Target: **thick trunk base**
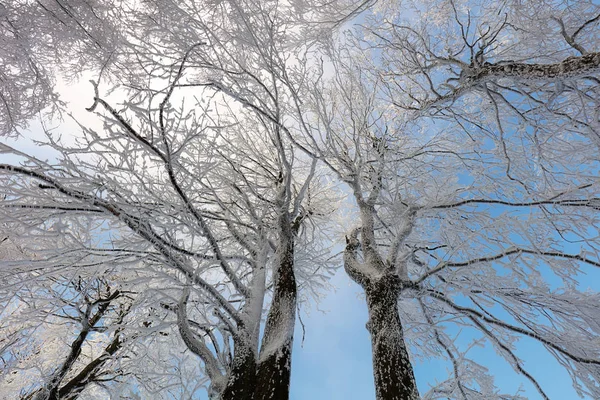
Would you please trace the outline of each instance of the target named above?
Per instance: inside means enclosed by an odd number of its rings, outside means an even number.
[[[256,384],[256,371],[257,367],[256,362],[256,355],[250,350],[248,349],[243,352],[243,356],[238,355],[238,359],[234,361],[234,365],[227,383],[220,397],[221,400],[251,400],[253,395],[253,391]]]
[[[259,365],[257,376],[257,383],[253,400],[285,400],[289,399],[289,390],[291,374],[291,342],[279,350],[264,359]]]
[[[419,398],[413,371],[404,340],[402,327],[398,311],[398,302],[399,286],[393,283],[395,279],[388,279],[382,278],[376,282],[367,284],[365,289],[369,315],[369,321],[367,325],[371,335],[374,375],[377,400],[418,400]]]

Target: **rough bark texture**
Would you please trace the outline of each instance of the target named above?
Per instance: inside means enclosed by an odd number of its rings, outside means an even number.
[[[232,368],[226,386],[221,395],[221,400],[248,400],[252,399],[253,389],[256,385],[256,353],[242,343],[235,343],[235,353]]]
[[[581,56],[575,56],[567,58],[563,61],[551,64],[535,64],[501,61],[497,63],[483,63],[483,65],[477,65],[464,68],[461,74],[461,83],[459,87],[444,95],[430,101],[423,102],[421,106],[422,111],[446,101],[452,101],[457,99],[470,91],[475,87],[491,79],[509,78],[522,79],[558,79],[579,76],[596,71],[600,68],[600,53],[595,52],[585,54]]]
[[[271,308],[267,318],[261,349],[257,374],[256,386],[253,400],[287,400],[289,396],[289,390],[291,374],[291,360],[297,296],[297,289],[295,276],[293,268],[294,264],[294,240],[291,230],[285,230],[280,245],[282,250],[280,254],[280,260]]]
[[[361,221],[364,225],[360,228],[362,243],[358,239],[359,229],[355,229],[347,239],[344,255],[344,267],[349,276],[365,290],[369,316],[367,327],[370,333],[372,345],[373,368],[377,400],[417,400],[419,397],[413,370],[408,354],[404,340],[403,330],[399,315],[398,302],[398,297],[403,287],[409,281],[403,281],[398,274],[399,268],[384,262],[374,246],[375,241],[373,216],[375,212],[371,203],[359,201],[361,209]],[[357,251],[360,247],[364,257],[362,261],[357,258]]]
[[[478,81],[488,77],[508,77],[531,78],[552,78],[582,74],[600,68],[600,53],[590,53],[580,56],[569,57],[561,62],[553,64],[532,64],[513,62],[508,62],[497,64],[486,64],[467,72],[466,77],[469,81]]]
[[[369,320],[367,327],[371,336],[374,375],[377,400],[415,400],[419,398],[412,366],[408,354],[404,340],[402,327],[398,311],[398,297],[400,290],[400,280],[395,276],[385,276],[376,280],[372,280],[364,286],[369,314]]]
[[[291,374],[291,348],[292,341],[289,341],[276,353],[270,355],[259,364],[257,383],[254,393],[253,400],[285,400],[289,399],[289,390]]]

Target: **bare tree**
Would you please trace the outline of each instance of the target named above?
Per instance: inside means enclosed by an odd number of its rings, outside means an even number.
[[[96,1],[46,0],[26,2],[8,0],[0,4],[0,39],[3,45],[0,51],[2,66],[0,73],[0,135],[14,135],[25,130],[29,122],[41,113],[60,116],[64,110],[64,102],[56,86],[76,79],[85,71],[98,71],[103,78],[117,82],[124,74],[126,66],[120,62],[121,55],[127,52],[128,45],[123,36],[122,26],[119,22],[126,18],[126,10],[114,2]]]
[[[56,139],[47,131],[48,144],[57,152],[58,162],[47,162],[4,145],[2,152],[24,159],[25,165],[2,164],[9,190],[2,205],[14,227],[33,241],[32,232],[44,237],[52,225],[72,240],[60,251],[83,256],[100,252],[131,257],[169,276],[175,286],[183,284],[183,294],[176,304],[167,302],[163,305],[176,315],[180,334],[187,347],[201,359],[211,383],[209,393],[224,398],[287,398],[297,298],[294,246],[299,234],[306,245],[303,252],[308,255],[311,244],[322,246],[303,225],[313,212],[306,202],[318,203],[310,189],[316,166],[315,161],[299,159],[279,129],[284,117],[277,109],[284,104],[276,91],[279,84],[263,83],[257,74],[266,62],[273,66],[265,71],[273,76],[279,43],[268,36],[288,22],[267,19],[280,11],[269,6],[254,16],[235,3],[233,15],[226,9],[203,8],[198,16],[212,15],[223,24],[206,25],[202,17],[190,22],[192,37],[172,33],[170,22],[199,5],[183,3],[177,6],[156,3],[163,18],[160,22],[148,17],[153,11],[150,2],[146,8],[131,9],[118,31],[126,36],[99,70],[100,78],[107,82],[106,70],[121,67],[120,56],[136,57],[136,61],[119,69],[127,78],[131,97],[126,104],[133,121],[100,96],[98,85],[94,83],[95,97],[89,110],[101,112],[105,121],[104,132],[83,127],[83,142],[75,146]],[[235,83],[217,81],[213,75],[224,71],[235,77],[226,64],[233,62],[238,69],[244,53],[232,55],[228,39],[245,35],[235,30],[246,25],[245,31],[257,36],[246,55],[257,60]],[[268,93],[270,102],[261,104],[262,115],[235,119],[241,97],[233,94],[246,79]],[[118,228],[119,245],[92,246],[77,239],[72,231],[84,221],[97,225],[96,236]],[[204,100],[191,107],[172,108],[172,99],[188,96],[192,88],[204,88]],[[198,301],[204,304],[199,323],[187,318],[192,288]],[[252,153],[232,142],[251,127],[257,134],[250,146]],[[74,14],[71,6],[57,1],[57,5],[83,30],[88,19]],[[260,347],[259,329],[266,295],[272,301]],[[219,94],[226,92],[235,109],[214,113],[210,107],[228,107]],[[93,59],[74,71],[100,68]],[[306,268],[327,270],[327,261]],[[304,284],[314,280],[312,273],[303,272]],[[58,17],[50,6],[39,3],[44,11]],[[307,162],[306,173],[297,174],[301,163]],[[64,265],[59,253],[48,258]],[[168,81],[167,87],[155,87],[162,80]],[[153,39],[160,36],[163,45],[157,46]],[[107,12],[119,14],[119,7]],[[213,338],[222,338],[220,347]],[[318,251],[315,260],[326,253]],[[265,141],[264,150],[256,145]],[[235,346],[229,350],[230,338]]]
[[[315,97],[316,112],[321,116],[320,130],[327,132],[321,153],[341,179],[348,183],[356,202],[358,225],[348,233],[344,261],[346,271],[365,291],[369,314],[368,328],[372,339],[374,372],[377,397],[383,399],[417,398],[415,379],[409,355],[411,349],[435,358],[442,354],[453,365],[454,377],[425,393],[424,398],[497,396],[484,367],[473,361],[447,331],[453,326],[468,326],[480,332],[476,340],[485,340],[498,351],[515,370],[529,380],[544,398],[548,396],[533,374],[528,371],[512,347],[519,336],[535,339],[549,350],[574,378],[574,385],[580,392],[596,396],[593,372],[600,361],[594,346],[584,346],[598,335],[590,313],[598,296],[577,289],[577,275],[599,266],[594,233],[598,222],[598,191],[595,165],[580,166],[567,177],[562,169],[533,175],[525,158],[513,158],[512,175],[506,173],[510,162],[497,148],[486,143],[485,136],[471,132],[473,140],[465,140],[463,130],[446,126],[443,131],[435,131],[429,121],[403,122],[380,100],[379,81],[368,85],[361,78],[360,66],[344,61],[327,90],[331,97]],[[576,251],[568,237],[581,238]],[[554,279],[561,281],[557,288],[547,281]],[[547,178],[555,171],[553,182]]]
[[[369,36],[360,28],[328,52],[336,73],[312,94],[313,114],[319,115],[320,123],[312,126],[319,142],[304,141],[304,146],[319,155],[352,191],[360,224],[347,234],[344,263],[347,274],[364,288],[368,307],[377,399],[417,398],[415,378],[409,355],[410,349],[435,357],[442,355],[450,362],[455,376],[424,394],[424,398],[480,398],[484,396],[511,398],[495,391],[485,367],[474,361],[446,331],[453,326],[468,326],[479,332],[476,340],[486,341],[545,398],[550,397],[512,348],[518,337],[532,338],[544,346],[570,374],[577,392],[597,398],[599,354],[590,344],[599,334],[590,314],[598,294],[579,291],[576,276],[599,266],[597,236],[598,187],[596,133],[588,127],[596,125],[598,56],[591,38],[597,36],[597,7],[585,2],[553,12],[562,37],[569,46],[561,52],[533,44],[549,40],[549,31],[538,32],[543,17],[529,14],[526,28],[516,16],[521,9],[517,4],[501,5],[461,3],[449,1],[423,11],[418,4],[412,11],[429,18],[405,20],[394,4],[382,2],[366,25]],[[572,127],[576,124],[581,128],[576,136]],[[575,49],[579,54],[567,57]],[[505,30],[516,31],[512,37]]]
[[[592,2],[566,2],[549,6],[546,1],[489,3],[439,0],[435,6],[392,2],[167,2],[156,0],[128,10],[119,31],[124,35],[107,68],[122,67],[120,92],[105,96],[106,89],[116,89],[93,61],[88,63],[97,76],[91,108],[103,125],[82,124],[75,143],[46,128],[45,142],[58,156],[49,162],[5,143],[0,150],[21,162],[0,164],[6,195],[1,204],[4,222],[29,240],[60,238],[59,253],[46,253],[44,271],[66,264],[65,257],[105,254],[105,262],[140,262],[154,298],[149,327],[159,329],[175,325],[187,349],[201,360],[212,397],[246,399],[287,398],[289,386],[291,351],[299,286],[318,287],[317,270],[328,267],[327,244],[319,229],[332,223],[331,200],[341,195],[319,178],[326,170],[329,180],[341,182],[358,223],[345,227],[344,267],[349,276],[364,289],[368,308],[377,399],[413,399],[419,397],[412,364],[415,356],[446,359],[453,375],[426,393],[423,398],[521,398],[494,388],[492,372],[469,354],[470,345],[487,343],[545,399],[550,395],[513,349],[519,338],[530,338],[545,347],[571,376],[577,392],[599,398],[596,294],[579,289],[579,275],[598,266],[598,65],[598,7]],[[93,245],[79,235],[90,224],[98,237],[114,232],[110,241]],[[369,6],[360,25],[338,36],[336,31]],[[453,333],[464,328],[475,338],[467,344]],[[143,334],[132,346],[144,346]],[[265,332],[259,335],[263,315]]]
[[[600,54],[597,47],[600,10],[596,4],[587,1],[550,4],[544,1],[533,1],[525,8],[517,2],[509,2],[498,5],[483,1],[474,3],[453,1],[437,1],[437,6],[427,10],[411,9],[425,17],[415,24],[396,16],[389,18],[373,18],[369,24],[374,40],[362,42],[364,46],[381,49],[379,62],[387,66],[384,70],[373,67],[385,82],[385,96],[399,109],[413,111],[463,124],[467,134],[474,129],[486,128],[481,117],[485,112],[487,124],[504,137],[513,130],[541,143],[562,131],[576,137],[584,136],[598,144],[598,83],[597,72],[600,67]],[[525,130],[525,126],[536,133],[534,137]]]
[[[170,100],[179,86],[191,47],[184,57],[155,111],[150,100],[143,111],[137,98],[144,99],[145,93],[139,93],[129,102],[140,127],[129,122],[96,92],[92,109],[103,110],[106,123],[103,135],[84,127],[85,145],[70,145],[56,140],[47,132],[53,147],[61,156],[60,165],[70,164],[69,170],[57,171],[52,163],[27,156],[8,146],[4,152],[25,157],[27,166],[0,165],[10,189],[3,203],[3,210],[15,229],[33,240],[32,231],[43,238],[64,234],[66,250],[60,248],[61,253],[81,257],[104,252],[114,261],[116,256],[133,258],[160,270],[179,286],[183,285],[183,294],[176,304],[166,302],[165,307],[176,315],[179,332],[186,346],[202,360],[211,383],[210,394],[226,399],[288,397],[291,351],[297,304],[296,267],[294,245],[301,229],[320,201],[313,193],[319,186],[314,179],[316,161],[298,159],[271,120],[243,115],[238,109],[228,111],[211,86],[204,88],[209,103],[192,110],[171,108]],[[87,224],[97,226],[96,236],[107,228],[112,232],[120,232],[117,247],[112,242],[95,247],[78,237],[73,228]],[[192,287],[201,303],[201,322],[189,322],[188,311]],[[259,332],[265,298],[272,291],[265,330],[259,347]],[[302,228],[301,239],[306,255],[315,241],[314,233]],[[52,274],[52,261],[64,264],[63,254],[52,254],[46,266]],[[315,266],[305,264],[303,268],[327,268],[324,258]],[[223,108],[219,115],[211,113],[210,106]],[[321,251],[310,257],[315,262],[325,253]],[[249,137],[243,129],[250,129],[256,132]],[[158,93],[148,88],[151,100]],[[214,337],[222,338],[219,347]],[[305,272],[309,282],[313,274]],[[235,346],[229,350],[230,338]]]
[[[92,332],[101,332],[108,327],[100,325],[101,319],[106,318],[110,307],[115,307],[112,303],[123,295],[119,290],[113,290],[103,281],[99,279],[96,291],[98,295],[95,299],[84,294],[83,315],[72,316],[66,311],[64,317],[68,319],[73,318],[82,325],[77,336],[70,346],[70,351],[66,358],[52,374],[46,385],[37,392],[23,398],[28,399],[73,399],[90,384],[106,379],[112,380],[119,374],[119,370],[107,370],[105,365],[123,345],[122,329],[120,325],[128,311],[128,305],[117,306],[116,315],[116,320],[111,323],[116,328],[108,345],[101,351],[101,355],[85,363],[80,370],[73,368],[81,355],[82,347]],[[73,289],[78,290],[79,286]],[[71,372],[73,369],[76,373]]]
[[[22,382],[21,391],[28,391],[25,385],[28,381],[34,390],[28,394],[23,394],[21,398],[76,398],[88,385],[106,380],[112,380],[120,374],[118,364],[124,356],[122,348],[125,341],[123,321],[131,309],[133,292],[129,292],[111,278],[111,271],[106,270],[102,277],[88,276],[89,271],[83,270],[73,278],[59,275],[48,277],[39,287],[32,283],[39,280],[39,271],[32,271],[15,276],[5,275],[2,283],[3,321],[2,356],[5,375],[3,384],[8,386],[5,393],[9,395],[13,380]],[[39,259],[34,253],[30,253],[6,236],[2,244],[2,261],[4,265],[19,264],[24,265],[37,263]],[[39,383],[26,378],[37,370],[47,385],[40,388]],[[61,342],[70,349],[65,353],[61,347]],[[78,265],[83,269],[86,265]]]

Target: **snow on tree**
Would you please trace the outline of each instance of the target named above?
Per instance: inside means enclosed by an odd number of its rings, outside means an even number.
[[[316,162],[296,155],[272,121],[235,109],[227,110],[227,104],[215,96],[214,84],[206,85],[202,99],[194,108],[173,108],[171,101],[187,84],[184,80],[188,59],[199,45],[190,47],[181,57],[165,89],[136,88],[127,104],[129,113],[135,118],[133,124],[101,96],[97,84],[89,110],[102,112],[105,123],[102,132],[83,127],[83,142],[71,144],[46,132],[49,144],[60,157],[56,163],[25,155],[8,145],[3,146],[3,152],[25,158],[23,166],[2,165],[8,188],[3,204],[7,222],[28,241],[65,234],[65,246],[47,256],[46,268],[52,273],[53,263],[65,264],[64,255],[84,257],[103,252],[112,255],[109,261],[121,265],[130,256],[171,279],[162,296],[180,299],[176,302],[160,301],[161,307],[173,312],[182,339],[188,348],[201,359],[210,382],[209,394],[227,399],[286,397],[289,385],[291,350],[297,304],[296,268],[304,278],[301,283],[320,282],[313,270],[323,271],[319,276],[327,275],[328,254],[315,236],[323,190],[315,178]],[[101,237],[108,232],[119,232],[118,237],[97,246],[77,237],[78,228],[86,224],[95,226],[95,235]],[[266,295],[271,299],[263,337],[258,337]],[[295,266],[295,243],[300,240],[305,262]],[[195,296],[197,318],[190,320],[191,288]],[[54,165],[61,164],[70,168],[56,170]],[[172,294],[178,285],[184,294]],[[21,272],[16,266],[12,274]]]
[[[452,363],[454,376],[422,395],[426,398],[511,398],[508,394],[499,395],[486,368],[468,357],[451,334],[465,325],[480,332],[474,342],[483,339],[536,388],[542,398],[549,397],[534,375],[527,370],[513,347],[520,337],[532,338],[546,348],[569,373],[579,394],[598,398],[598,372],[597,327],[587,314],[599,295],[580,289],[581,276],[598,265],[598,164],[597,160],[598,88],[598,6],[587,2],[551,4],[533,1],[530,9],[518,2],[504,4],[442,1],[433,6],[419,3],[399,9],[396,2],[381,2],[363,25],[329,52],[336,67],[334,77],[315,91],[313,113],[321,117],[315,132],[325,132],[323,140],[312,148],[349,187],[355,200],[360,223],[347,236],[344,265],[350,277],[365,289],[373,348],[375,382],[378,399],[417,398],[416,384],[406,347],[425,357],[444,357]],[[555,24],[549,30],[542,23]],[[399,298],[398,309],[391,304]]]
[[[115,288],[115,281],[111,282],[109,271],[102,277],[88,277],[84,271],[74,279],[67,279],[62,275],[48,277],[43,285],[37,286],[30,284],[39,280],[39,269],[35,268],[23,273],[4,277],[2,286],[3,320],[2,338],[3,382],[3,393],[17,398],[20,391],[22,398],[75,398],[87,385],[120,374],[114,356],[121,350],[123,341],[121,324],[132,305],[125,290]],[[11,263],[31,266],[38,263],[39,258],[9,237],[5,237],[2,243],[2,264],[9,268]],[[40,388],[39,383],[45,381],[47,386]]]
[[[10,27],[20,6],[59,21],[65,13],[74,34],[43,24],[60,38],[81,45],[58,55],[53,74],[93,74],[87,117],[79,117],[78,128],[47,128],[37,140],[57,155],[48,161],[5,142],[0,151],[18,162],[0,162],[0,178],[5,191],[0,207],[4,227],[42,257],[37,268],[9,261],[3,274],[34,274],[29,289],[34,292],[51,278],[73,286],[77,264],[111,265],[124,283],[133,278],[141,297],[127,315],[140,330],[126,346],[133,351],[161,343],[149,357],[151,368],[136,370],[132,362],[123,367],[147,393],[160,394],[160,385],[178,387],[178,393],[192,393],[205,383],[211,397],[229,399],[282,399],[288,396],[293,331],[299,296],[318,289],[331,265],[327,230],[335,223],[335,200],[344,194],[356,215],[356,225],[345,225],[344,269],[365,290],[372,344],[375,385],[378,400],[419,398],[412,363],[415,357],[447,359],[452,375],[422,395],[426,398],[521,398],[494,387],[493,371],[469,355],[469,347],[486,342],[545,398],[550,397],[516,352],[515,345],[523,336],[538,342],[567,370],[578,393],[598,398],[597,293],[581,289],[581,274],[600,265],[598,253],[598,133],[599,7],[592,2],[504,2],[439,0],[435,2],[208,1],[150,1],[140,3],[8,3],[0,17]],[[24,35],[26,24],[3,32],[17,48],[28,37],[33,50],[14,62],[14,85],[1,92],[8,121],[2,128],[11,132],[46,103],[21,103],[17,95],[61,105],[20,86],[37,62],[26,62],[29,53],[50,58],[48,38]],[[172,375],[157,385],[136,377],[160,373],[168,344],[183,345],[202,362],[203,377],[188,368],[189,387]],[[103,29],[115,29],[94,58],[97,35]],[[52,93],[55,76],[40,68],[47,92]],[[467,346],[456,334],[465,328],[474,339]],[[61,367],[40,386],[52,389]],[[63,59],[77,53],[80,64]],[[117,381],[108,390],[127,390]],[[348,25],[358,15],[360,24]]]
[[[329,256],[322,241],[317,241],[317,220],[325,213],[318,208],[322,191],[315,177],[316,161],[300,157],[278,130],[280,115],[257,116],[214,96],[221,90],[214,73],[232,60],[240,67],[241,54],[231,58],[231,34],[243,39],[248,32],[270,36],[288,21],[279,20],[254,28],[240,29],[251,18],[268,17],[268,10],[251,17],[240,7],[217,9],[205,7],[195,21],[190,37],[172,30],[174,23],[199,5],[156,3],[162,19],[157,22],[151,2],[138,8],[133,4],[120,4],[95,15],[101,4],[88,5],[98,21],[116,22],[115,14],[124,17],[115,28],[123,36],[106,61],[88,60],[80,66],[61,68],[70,74],[99,69],[98,85],[94,81],[89,111],[98,112],[104,120],[103,128],[82,127],[81,141],[62,140],[49,130],[45,131],[47,144],[57,153],[57,160],[47,161],[24,154],[6,144],[1,151],[24,159],[21,166],[2,164],[8,190],[2,206],[8,222],[23,238],[32,241],[52,235],[66,235],[65,247],[46,257],[46,268],[52,272],[53,262],[63,263],[62,255],[86,257],[104,252],[118,265],[125,263],[114,255],[134,258],[153,274],[160,273],[171,281],[156,299],[161,307],[175,316],[180,334],[187,347],[203,361],[204,369],[210,381],[209,394],[226,398],[266,398],[287,396],[292,341],[297,304],[296,273],[300,273],[300,284],[319,285],[327,274]],[[115,68],[127,82],[129,99],[125,103],[126,112],[117,109],[99,93],[115,77],[104,73]],[[102,237],[111,232],[116,237],[95,246],[77,239],[74,233],[83,223],[95,224],[95,236]],[[248,64],[270,62],[256,42],[246,54]],[[84,29],[87,18],[74,12],[78,4],[56,4]],[[274,92],[270,106],[279,107],[284,103],[277,96],[277,85],[266,84],[263,88]],[[263,338],[258,335],[265,301],[270,301]],[[95,36],[88,34],[88,47],[83,46],[82,54],[94,54]],[[302,242],[300,266],[295,265],[295,241]],[[195,98],[189,105],[174,106],[174,101]],[[199,76],[205,89],[192,91]],[[191,304],[203,304],[195,309],[196,318],[190,319]],[[205,24],[211,14],[218,20],[214,26]],[[37,6],[55,16],[44,3]],[[264,84],[255,76],[254,85]],[[255,134],[251,139],[247,134],[250,128]],[[162,301],[160,296],[178,300]],[[123,57],[133,62],[121,64]],[[143,279],[157,281],[146,274]],[[272,41],[273,54],[277,43]]]
[[[119,67],[118,57],[123,45],[120,35],[119,22],[124,16],[124,11],[117,2],[103,1],[42,0],[34,2],[9,0],[0,3],[0,40],[3,44],[0,50],[1,67],[0,72],[0,135],[14,135],[41,112],[57,115],[64,110],[57,86],[61,80],[69,81],[75,79],[81,71],[104,67],[102,76],[117,80]]]
[[[135,129],[101,97],[94,100],[107,110],[106,138],[90,129],[84,131],[89,140],[84,147],[71,147],[54,142],[54,148],[72,168],[65,174],[55,171],[51,164],[30,157],[26,168],[3,165],[10,188],[2,205],[14,230],[33,242],[37,236],[64,234],[70,236],[81,220],[97,220],[96,236],[107,230],[119,231],[121,236],[99,246],[92,246],[81,240],[70,240],[57,252],[84,257],[105,251],[113,255],[109,261],[119,265],[131,257],[147,264],[146,268],[169,277],[170,281],[157,299],[163,308],[173,314],[183,341],[204,363],[204,369],[211,382],[210,393],[227,398],[243,398],[256,390],[255,398],[270,398],[273,389],[287,396],[292,341],[297,303],[295,269],[308,268],[306,281],[318,281],[310,272],[318,268],[326,270],[328,253],[318,249],[322,245],[304,225],[319,204],[315,191],[321,190],[315,179],[315,163],[309,160],[303,175],[301,160],[294,160],[293,150],[283,143],[271,150],[268,142],[280,140],[259,121],[240,123],[223,117],[218,123],[208,112],[197,117],[182,117],[174,110],[165,110],[167,102],[162,102],[156,113],[159,127],[178,120],[179,127],[161,130],[162,140],[155,145],[140,133],[151,134],[154,121],[139,113],[141,128]],[[303,253],[313,252],[307,259],[314,264],[294,265],[294,244],[298,239],[304,246]],[[259,347],[259,332],[265,296],[272,297],[262,343]],[[53,262],[66,263],[60,253],[47,256],[47,267],[52,274]],[[197,317],[189,321],[191,288],[194,292]],[[254,129],[250,138],[238,125]],[[178,285],[183,294],[172,293]],[[84,153],[103,156],[85,158]],[[10,273],[20,273],[17,266]],[[116,260],[117,253],[125,260]],[[228,132],[221,132],[229,124]]]

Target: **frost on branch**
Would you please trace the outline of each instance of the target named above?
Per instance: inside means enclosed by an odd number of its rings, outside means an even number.
[[[118,364],[117,375],[104,374],[86,386],[87,393],[124,395],[195,397],[200,390],[225,399],[288,397],[295,315],[300,300],[320,294],[337,259],[329,254],[336,239],[347,274],[363,288],[368,308],[376,394],[379,399],[418,398],[412,362],[419,358],[436,359],[448,367],[448,378],[421,394],[426,398],[520,398],[495,386],[493,369],[476,357],[475,346],[490,348],[543,399],[553,396],[516,350],[524,337],[548,351],[572,378],[576,391],[598,398],[597,293],[581,290],[584,274],[600,266],[598,235],[600,199],[598,181],[598,7],[591,3],[504,2],[440,0],[433,3],[349,1],[180,1],[152,0],[138,4],[106,2],[10,2],[1,18],[10,46],[22,46],[10,27],[19,11],[48,17],[32,47],[43,61],[53,52],[48,36],[72,44],[57,52],[62,70],[51,70],[68,79],[86,70],[94,83],[84,103],[89,112],[76,123],[45,120],[35,139],[53,150],[53,157],[38,157],[21,143],[2,142],[0,170],[2,230],[37,258],[3,261],[2,298],[9,312],[0,322],[16,320],[35,340],[1,327],[10,352],[36,353],[38,338],[63,340],[51,359],[73,360],[72,346],[91,323],[84,310],[97,297],[71,296],[79,280],[107,279],[132,292],[127,331],[107,316],[85,341],[106,348],[110,338],[126,342],[107,362]],[[53,89],[53,75],[40,68],[41,82],[18,78],[32,74],[26,52],[19,53],[4,109],[25,121],[51,96],[42,90],[39,105],[26,102],[40,82]],[[24,395],[76,376],[80,363],[23,374]],[[60,305],[72,310],[74,321],[51,333]],[[355,217],[332,233],[338,205]],[[25,299],[44,311],[28,322]],[[16,353],[6,359],[11,369],[25,358]],[[345,24],[363,11],[359,25]]]

